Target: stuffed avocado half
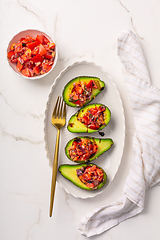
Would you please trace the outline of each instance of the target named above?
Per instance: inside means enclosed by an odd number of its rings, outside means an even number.
[[[71,106],[72,107],[81,107],[87,104],[93,100],[104,88],[106,84],[97,77],[87,76],[79,76],[69,81],[65,86],[63,92],[63,98],[67,105]]]
[[[90,164],[80,164],[74,165],[64,164],[59,166],[59,169],[58,169],[62,176],[69,180],[70,181],[75,185],[80,188],[86,190],[91,191],[99,189],[103,187],[107,180],[107,176],[104,170],[100,167],[94,164]]]
[[[77,163],[81,163],[90,162],[97,158],[105,152],[111,148],[111,147],[114,143],[112,139],[110,138],[102,138],[104,139],[99,138],[95,138],[86,136],[79,136],[81,137],[76,137],[70,140],[67,144],[65,148],[65,152],[68,158],[72,161]]]
[[[102,104],[96,103],[94,104],[89,104],[82,108],[77,112],[73,115],[71,117],[69,120],[67,128],[70,132],[75,132],[79,133],[81,132],[86,133],[91,133],[99,131],[103,129],[109,122],[111,118],[111,113],[109,108]]]

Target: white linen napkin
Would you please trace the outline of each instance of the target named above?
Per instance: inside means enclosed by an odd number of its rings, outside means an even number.
[[[125,83],[129,93],[132,110],[135,126],[135,133],[133,139],[133,144],[134,158],[131,164],[128,175],[123,188],[123,196],[114,202],[98,208],[87,214],[81,221],[78,231],[83,235],[87,237],[99,234],[111,228],[121,222],[141,212],[144,208],[145,190],[151,187],[160,181],[160,90],[150,84],[151,83],[143,51],[139,43],[138,37],[134,33],[129,30],[121,32],[121,33],[118,39],[117,50],[118,55],[124,67],[123,75]]]

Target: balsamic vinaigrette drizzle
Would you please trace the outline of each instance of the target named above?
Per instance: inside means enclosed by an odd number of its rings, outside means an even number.
[[[98,130],[99,135],[103,137],[105,134],[104,132],[99,132]]]

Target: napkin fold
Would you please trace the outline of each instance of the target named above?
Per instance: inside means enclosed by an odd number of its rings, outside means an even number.
[[[124,68],[123,71],[123,77],[130,96],[130,100],[135,126],[135,133],[133,139],[133,144],[134,158],[131,164],[128,175],[123,188],[123,195],[117,201],[98,208],[89,213],[81,220],[78,231],[83,235],[87,237],[99,234],[111,228],[121,222],[141,212],[144,207],[145,191],[160,181],[160,90],[150,84],[151,82],[144,54],[138,38],[134,33],[129,30],[120,33],[117,44],[117,53]]]

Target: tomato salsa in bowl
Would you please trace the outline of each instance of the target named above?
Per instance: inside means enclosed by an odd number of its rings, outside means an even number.
[[[13,37],[8,46],[7,51],[7,56],[8,62],[10,66],[14,71],[14,72],[23,77],[28,79],[35,80],[41,78],[45,76],[52,71],[56,64],[57,63],[58,53],[57,47],[55,43],[52,38],[42,31],[36,30],[30,29],[32,30],[25,30],[19,33]]]

